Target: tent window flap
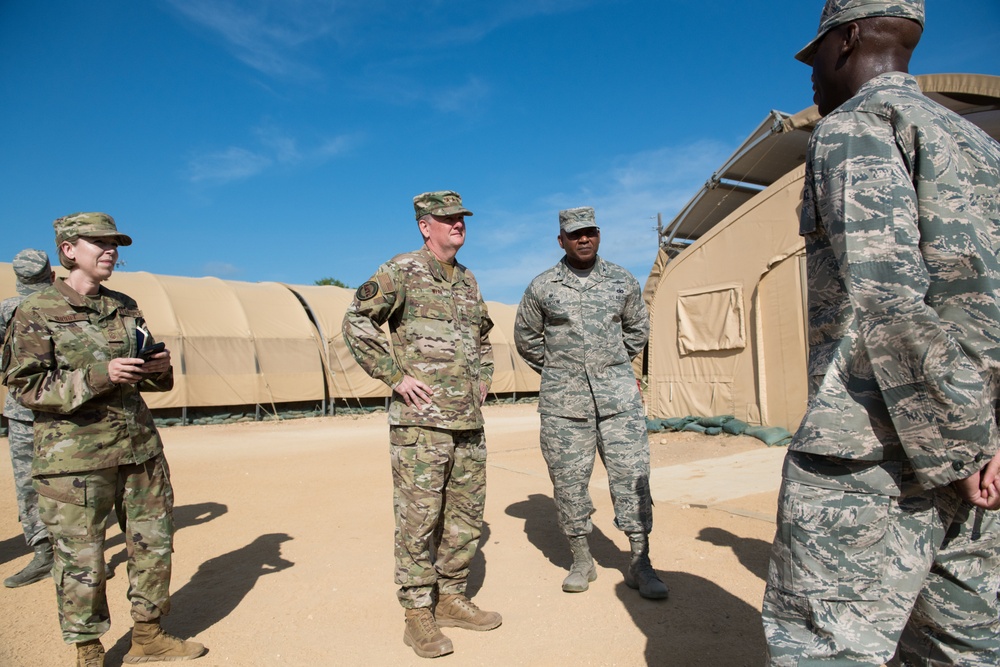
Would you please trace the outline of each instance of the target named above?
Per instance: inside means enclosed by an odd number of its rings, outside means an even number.
[[[741,349],[745,347],[745,334],[743,297],[741,284],[727,284],[706,287],[679,292],[677,300],[678,336],[679,351],[682,355],[696,352],[719,351]]]

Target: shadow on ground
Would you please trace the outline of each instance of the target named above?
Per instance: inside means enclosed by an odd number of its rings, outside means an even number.
[[[505,514],[525,520],[524,531],[529,541],[557,568],[568,571],[572,564],[572,557],[567,540],[558,526],[555,504],[551,497],[541,494],[531,494],[528,499],[508,506]],[[595,525],[588,539],[591,553],[596,563],[602,567],[616,569],[623,571],[628,562],[628,554],[622,552],[617,545]]]
[[[746,603],[710,580],[683,572],[656,571],[670,589],[669,600],[646,600],[622,582],[615,586],[616,595],[646,639],[645,662],[649,666],[680,665],[687,667],[757,667],[765,662],[765,644],[759,609]],[[529,541],[557,568],[568,570],[573,561],[565,538],[559,529],[553,499],[541,494],[532,494],[528,499],[508,506],[506,514],[525,520],[524,531]],[[705,528],[700,533],[697,539],[731,550],[746,569],[762,580],[766,577],[770,544],[758,539],[745,539],[719,528]],[[630,557],[595,526],[589,541],[594,559],[604,568],[616,569],[624,573]]]
[[[166,618],[163,624],[166,631],[181,638],[193,638],[200,634],[230,614],[253,588],[260,577],[292,567],[294,563],[281,557],[281,544],[294,538],[284,533],[264,534],[246,546],[208,560],[201,564],[189,582],[171,596],[171,606],[177,613]],[[107,664],[119,664],[130,646],[130,630],[107,652]]]
[[[699,532],[698,539],[721,547],[727,547],[731,549],[743,567],[762,581],[766,581],[771,548],[771,544],[762,540],[743,538],[720,528],[709,527],[703,529]]]
[[[175,507],[173,511],[175,533],[181,529],[198,525],[217,519],[228,511],[228,507],[224,504],[213,502],[205,502]],[[113,577],[118,567],[126,563],[128,556],[125,548],[108,557],[111,550],[119,546],[123,546],[125,542],[123,533],[118,532],[105,540],[105,553],[108,558],[107,565],[107,578]],[[109,526],[117,525],[117,518],[113,512],[108,521]]]

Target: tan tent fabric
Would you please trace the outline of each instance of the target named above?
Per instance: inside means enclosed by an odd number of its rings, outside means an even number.
[[[106,283],[109,288],[124,292],[137,300],[156,339],[163,340],[171,351],[175,370],[175,388],[170,392],[144,395],[151,408],[262,405],[266,410],[281,403],[387,397],[392,392],[384,383],[374,380],[357,365],[342,339],[341,322],[355,291],[331,286],[302,286],[153,275],[145,272],[118,272]],[[496,326],[491,336],[497,359],[492,393],[529,393],[538,391],[539,378],[517,355],[512,343],[516,306],[491,302],[487,304]],[[0,299],[16,293],[13,272],[10,263],[0,263]]]
[[[804,174],[801,170],[784,178],[742,206],[669,263],[658,259],[659,275],[647,282],[645,293],[654,295],[649,303],[652,335],[648,351],[647,408],[651,417],[732,415],[752,423],[761,423],[762,404],[768,405],[768,388],[779,401],[797,384],[804,389],[805,373],[804,339],[793,348],[783,349],[784,339],[773,350],[771,328],[789,326],[801,333],[803,318],[801,290],[772,280],[770,274],[779,270],[784,277],[789,260],[798,272],[795,256],[805,248],[797,232],[795,213]],[[685,296],[716,295],[702,302],[704,309],[685,308]],[[789,413],[783,422],[764,422],[787,427],[802,416],[785,408],[775,413]],[[741,330],[746,345],[739,345]]]
[[[331,286],[293,286],[288,288],[300,296],[313,316],[320,331],[330,376],[330,396],[334,398],[361,398],[388,397],[392,392],[383,382],[371,378],[354,360],[342,336],[342,323],[344,315],[354,296],[354,290]]]
[[[695,241],[673,257],[661,248],[643,291],[651,315],[651,341],[646,352],[648,370],[646,400],[650,417],[733,415],[746,421],[795,429],[804,413],[807,393],[806,361],[807,357],[804,243],[797,233],[807,139],[819,116],[814,105],[792,116],[773,111],[668,225],[669,234]],[[932,98],[975,123],[1000,141],[1000,77],[964,74],[918,75],[920,86]],[[748,334],[745,348],[732,343],[738,323]],[[725,291],[734,284],[742,291],[743,308],[741,314],[736,291]]]
[[[495,363],[495,369],[491,393],[517,393],[538,392],[540,384],[540,376],[525,363],[516,350],[513,335],[517,307],[496,302],[486,302],[494,327],[489,337],[493,347]]]

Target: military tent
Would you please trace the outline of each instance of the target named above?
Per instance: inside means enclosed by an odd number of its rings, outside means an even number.
[[[807,348],[804,243],[797,233],[807,139],[819,117],[814,106],[792,115],[774,111],[715,173],[663,231],[659,253],[643,290],[651,318],[651,336],[646,359],[647,376],[646,403],[650,417],[710,416],[731,415],[750,423],[795,429],[804,414],[807,390],[806,369]],[[1000,140],[1000,77],[968,74],[919,75],[920,87],[930,97],[985,129],[994,138]]]
[[[191,278],[118,271],[105,285],[132,296],[139,303],[153,335],[170,348],[175,370],[175,387],[171,392],[144,395],[151,408],[260,406],[273,413],[281,405],[311,402],[327,404],[334,399],[364,399],[390,396],[389,387],[369,377],[354,361],[341,336],[341,320],[353,296],[353,290],[330,286],[304,286],[223,280],[211,277]],[[487,305],[497,325],[491,336],[497,361],[492,391],[495,395],[538,392],[539,378],[515,353],[512,346],[515,306],[491,302]],[[0,268],[0,299],[16,293],[11,263],[1,263]]]

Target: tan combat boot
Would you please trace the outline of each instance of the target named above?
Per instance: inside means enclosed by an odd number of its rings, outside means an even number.
[[[426,658],[433,658],[453,653],[453,646],[451,640],[442,634],[430,609],[425,607],[405,609],[405,629],[403,638],[404,644],[411,647],[418,656]]]
[[[165,633],[161,628],[158,620],[151,622],[136,622],[132,630],[131,647],[128,653],[123,657],[123,662],[130,664],[164,661],[177,661],[192,660],[202,655],[207,651],[201,643],[185,641]]]
[[[573,562],[569,573],[562,583],[562,591],[567,592],[583,592],[588,590],[590,582],[596,581],[597,573],[589,548],[586,535],[569,537],[570,546],[573,557]]]
[[[441,594],[435,610],[435,615],[438,625],[442,627],[455,627],[478,631],[486,631],[491,630],[501,625],[503,619],[499,613],[480,610],[475,604],[464,595],[452,594]]]
[[[77,652],[77,656],[76,667],[104,667],[105,649],[99,640],[95,639],[89,641],[76,644]]]

